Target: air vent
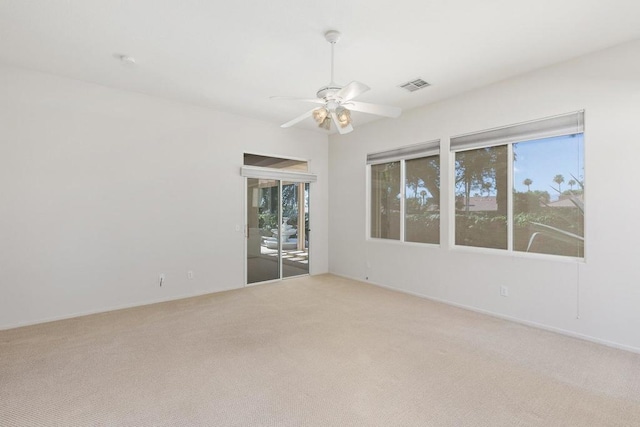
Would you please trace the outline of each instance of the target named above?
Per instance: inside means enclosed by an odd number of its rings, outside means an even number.
[[[413,80],[398,86],[405,89],[411,92],[413,92],[426,87],[430,86],[430,84],[422,79],[418,78],[418,79]]]

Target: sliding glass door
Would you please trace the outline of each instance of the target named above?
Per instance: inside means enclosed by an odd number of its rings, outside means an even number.
[[[309,270],[308,252],[309,230],[308,224],[309,184],[305,183],[253,178],[247,178],[246,230],[247,246],[246,254],[247,284],[255,283],[308,274]]]
[[[308,223],[308,207],[309,183],[282,182],[282,232],[283,236],[281,253],[283,277],[288,277],[309,274],[308,254],[309,256],[308,245],[309,230]]]
[[[268,239],[279,232],[279,181],[251,178],[247,178],[247,224],[246,228],[247,246],[247,283],[253,283],[278,279],[280,275],[279,247],[276,239]]]

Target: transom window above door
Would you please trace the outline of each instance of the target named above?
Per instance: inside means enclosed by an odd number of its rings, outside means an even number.
[[[286,170],[304,172],[308,172],[308,162],[303,160],[298,160],[276,157],[248,153],[244,153],[244,166],[251,166],[264,167],[268,168]]]

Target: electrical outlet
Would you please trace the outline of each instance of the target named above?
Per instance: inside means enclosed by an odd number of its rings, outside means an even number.
[[[159,276],[159,286],[162,287],[165,281],[165,275],[164,273],[160,273]]]
[[[194,272],[191,270],[190,269],[187,273],[187,276],[189,280],[193,279],[194,277]]]
[[[509,295],[509,290],[507,286],[501,286],[500,289],[500,295],[504,297],[508,297]]]

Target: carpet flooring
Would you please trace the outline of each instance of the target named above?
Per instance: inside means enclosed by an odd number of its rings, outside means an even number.
[[[361,283],[329,275],[295,279],[198,297],[20,328],[0,332],[0,426],[10,426],[640,426],[640,356]]]

